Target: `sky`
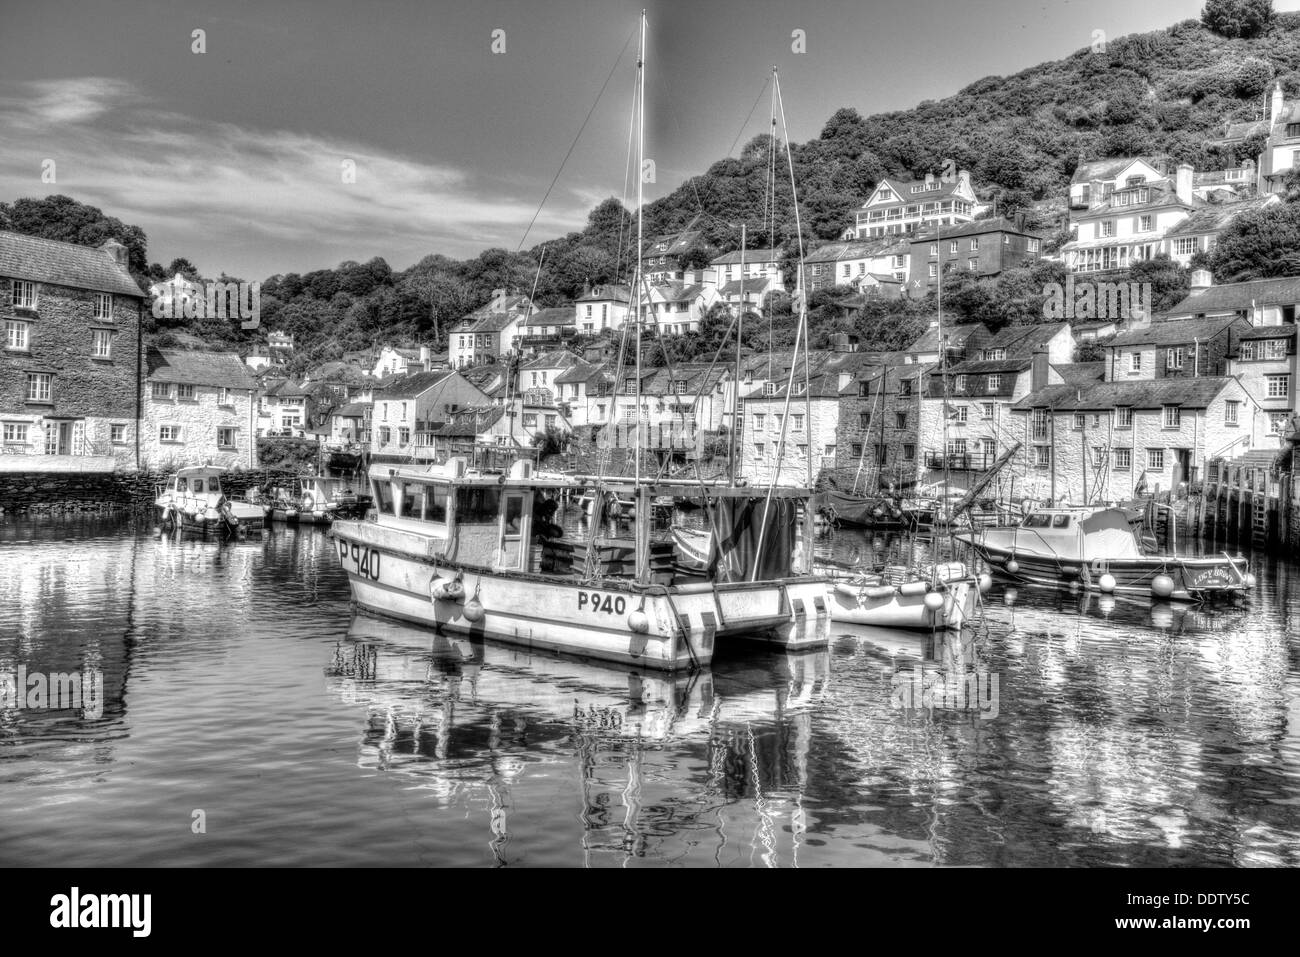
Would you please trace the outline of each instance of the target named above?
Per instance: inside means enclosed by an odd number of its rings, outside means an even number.
[[[64,193],[146,230],[151,262],[186,256],[205,274],[257,279],[381,256],[400,270],[431,253],[468,258],[489,247],[526,248],[583,226],[590,208],[605,197],[623,197],[639,10],[647,9],[646,156],[655,162],[656,182],[646,186],[646,200],[662,196],[767,128],[769,71],[778,66],[791,140],[814,138],[835,109],[850,105],[866,115],[944,97],[985,76],[1010,74],[1090,45],[1098,29],[1111,39],[1197,17],[1203,0],[999,0],[914,0],[876,4],[859,0],[472,0],[333,0],[212,3],[201,0],[8,0],[0,42],[0,200]],[[1300,0],[1274,0],[1277,10],[1299,9]],[[195,53],[193,31],[202,29],[205,52]],[[803,31],[803,52],[794,51],[796,30]]]

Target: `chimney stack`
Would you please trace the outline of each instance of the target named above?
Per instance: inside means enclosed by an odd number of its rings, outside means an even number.
[[[113,239],[110,239],[102,244],[100,248],[108,252],[119,266],[126,267],[128,260],[128,249],[122,244]]]
[[[1284,104],[1283,94],[1280,81],[1276,82],[1271,95],[1270,112],[1270,125],[1277,123],[1282,113]]]
[[[1049,354],[1046,349],[1040,347],[1033,352],[1031,370],[1031,392],[1036,392],[1048,386]]]
[[[1190,287],[1191,291],[1197,291],[1207,289],[1213,285],[1212,273],[1208,270],[1202,269],[1192,270],[1190,281]]]
[[[1179,201],[1186,205],[1191,205],[1193,195],[1192,188],[1194,168],[1189,164],[1184,162],[1179,164],[1176,171],[1175,184],[1176,194]]]

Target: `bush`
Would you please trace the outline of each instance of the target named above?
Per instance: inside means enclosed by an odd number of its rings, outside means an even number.
[[[1233,38],[1251,38],[1259,36],[1266,31],[1272,20],[1273,12],[1271,0],[1207,0],[1201,16],[1202,23],[1211,30],[1223,36]]]

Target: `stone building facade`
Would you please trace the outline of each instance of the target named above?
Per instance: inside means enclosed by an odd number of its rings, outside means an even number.
[[[146,370],[141,427],[141,466],[170,470],[184,466],[209,464],[224,467],[254,468],[257,464],[256,445],[257,425],[255,400],[256,383],[237,354],[199,350],[162,349],[151,346],[146,350]]]

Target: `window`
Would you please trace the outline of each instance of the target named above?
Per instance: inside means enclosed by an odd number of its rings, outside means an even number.
[[[759,461],[764,461],[766,457],[766,447],[765,443],[754,443],[755,458]]]
[[[111,358],[112,343],[113,333],[108,330],[93,330],[92,351],[92,358],[105,359]]]
[[[1239,353],[1240,360],[1254,360],[1256,357],[1256,343],[1252,341],[1245,341],[1240,344]]]
[[[929,253],[930,257],[937,257],[939,248],[938,243],[930,243]]]
[[[956,423],[961,424],[965,424],[968,420],[968,407],[964,405],[960,405],[953,408],[953,418]]]
[[[979,247],[979,241],[978,237],[973,237],[970,241],[970,251],[978,251]]]
[[[1048,469],[1051,465],[1051,446],[1032,446],[1032,464],[1034,468],[1041,469]]]
[[[181,427],[177,425],[161,425],[159,429],[159,441],[166,443],[174,443],[180,441]]]
[[[1116,428],[1131,428],[1133,423],[1133,412],[1132,407],[1116,407],[1115,412],[1115,422]]]
[[[409,427],[399,427],[398,432],[398,436],[399,446],[405,446],[409,444],[411,435],[411,431]]]
[[[1182,346],[1167,348],[1166,363],[1166,368],[1170,370],[1180,370],[1183,368],[1185,356],[1185,350]]]
[[[1032,436],[1035,441],[1044,441],[1048,440],[1050,432],[1050,412],[1045,408],[1036,408],[1033,410],[1032,429]]]
[[[1092,455],[1094,467],[1101,468],[1106,465],[1107,455],[1107,450],[1103,447],[1092,447]]]
[[[774,396],[777,392],[778,386],[775,381],[768,381],[764,383],[763,392],[765,396]]]
[[[950,254],[959,254],[959,241],[954,240],[950,242]]]
[[[379,438],[381,445],[388,445],[391,441],[391,428],[387,426],[381,426],[379,430]]]
[[[218,404],[222,406],[232,405],[233,401],[228,387],[220,387],[218,391]]]
[[[913,381],[909,379],[907,380],[900,380],[899,385],[899,397],[910,397],[913,393]]]
[[[851,454],[853,458],[862,458],[864,446],[863,443],[851,443]]]
[[[37,303],[35,282],[15,280],[13,282],[12,301],[15,308],[35,309]]]
[[[1176,405],[1164,405],[1162,411],[1162,424],[1163,428],[1172,429],[1180,428],[1181,424],[1181,418],[1180,407]]]
[[[1100,236],[1105,237],[1111,237],[1115,236],[1116,224],[1114,220],[1103,220],[1100,224]]]
[[[987,387],[990,392],[995,392],[999,390],[1001,386],[1001,374],[993,374],[988,376],[987,381]]]
[[[895,427],[898,429],[907,429],[907,412],[896,412],[895,415],[896,419],[896,423]]]
[[[527,429],[537,428],[537,413],[526,413],[528,412],[522,414],[522,426]],[[628,411],[633,411],[629,409]]]
[[[784,424],[784,417],[782,413],[774,413],[774,431],[778,433],[782,432]]]
[[[110,321],[112,318],[112,294],[96,293],[94,305],[94,319],[101,321]]]
[[[1233,400],[1229,400],[1225,402],[1225,425],[1230,426],[1234,426],[1238,425],[1239,408],[1241,402]]]
[[[1164,467],[1164,454],[1165,450],[1162,448],[1149,448],[1147,451],[1147,470],[1156,472],[1163,471]]]
[[[796,431],[801,431],[804,427],[804,414],[795,414],[793,417],[793,429]]]
[[[1040,241],[1037,239],[1028,239],[1028,251],[1036,254],[1039,250]]]
[[[973,272],[978,270],[979,262],[978,260],[973,258],[968,261],[968,269]]]
[[[1084,430],[1086,417],[1084,413],[1077,412],[1073,414],[1073,430],[1080,431]]]
[[[984,350],[984,359],[987,361],[1002,361],[1006,359],[1006,351],[1005,347],[997,347]]]
[[[850,276],[851,272],[851,264],[845,263],[843,266],[843,275],[846,279]]]
[[[125,424],[110,424],[110,442],[113,444],[123,444],[125,441]]]
[[[992,419],[994,416],[994,403],[990,402],[981,403],[981,416],[985,419]]]
[[[967,377],[963,374],[959,374],[954,377],[954,391],[961,392],[966,390],[966,381]]]
[[[1269,428],[1270,434],[1281,434],[1285,429],[1289,416],[1289,412],[1269,412]]]
[[[1127,471],[1131,469],[1132,455],[1132,450],[1127,448],[1118,448],[1114,450],[1114,469],[1122,471]]]
[[[38,402],[52,402],[52,383],[53,375],[44,373],[27,373],[27,401]]]
[[[911,461],[915,460],[916,452],[916,447],[912,444],[906,444],[903,446],[904,460]]]
[[[1191,256],[1198,251],[1198,241],[1197,237],[1180,237],[1175,239],[1174,246],[1174,251],[1175,255]]]
[[[232,427],[219,427],[217,430],[217,446],[224,448],[231,448],[235,447],[235,436],[236,430]]]
[[[170,383],[156,381],[151,383],[151,397],[155,400],[166,400],[170,398]]]
[[[762,431],[765,427],[765,414],[761,413],[756,413],[753,417],[753,427],[754,431]]]
[[[932,278],[938,277],[937,264],[931,263],[928,268],[928,276]]]
[[[5,348],[25,351],[29,349],[29,323],[17,320],[5,320]]]
[[[1263,359],[1285,359],[1287,355],[1287,340],[1266,340],[1261,343],[1263,347]]]
[[[865,429],[869,429],[871,424],[871,412],[861,412],[859,415],[860,428]]]
[[[1266,375],[1267,393],[1267,397],[1272,398],[1286,398],[1289,394],[1289,375],[1284,374]]]
[[[687,391],[687,380],[676,380],[674,383],[674,388],[673,390],[675,394],[685,394]]]
[[[965,456],[967,453],[967,440],[964,438],[955,438],[949,440],[947,444],[947,456]]]
[[[1153,227],[1153,217],[1149,214],[1144,214],[1139,216],[1139,232],[1145,233],[1147,232],[1151,232]]]
[[[1140,372],[1142,368],[1142,356],[1141,352],[1134,352],[1130,354],[1129,372]]]
[[[25,445],[28,441],[28,435],[29,425],[26,423],[7,422],[3,424],[3,442],[7,444],[20,443]]]
[[[181,400],[194,400],[196,396],[196,387],[192,384],[177,384],[177,398]]]

